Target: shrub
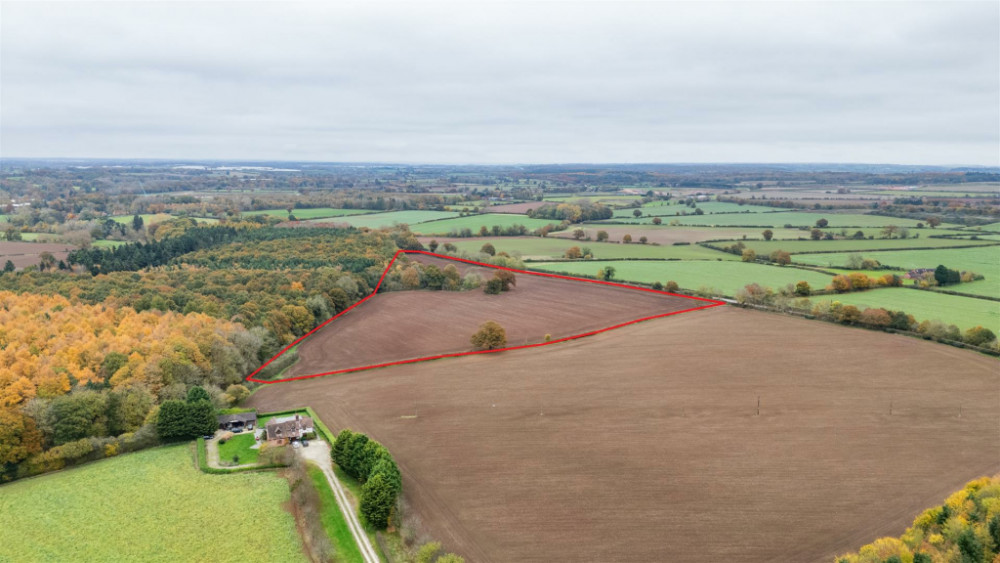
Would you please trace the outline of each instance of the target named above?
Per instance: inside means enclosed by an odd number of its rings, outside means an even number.
[[[665,287],[666,291],[671,292],[676,292],[679,290],[679,286],[675,281],[669,280],[665,285]]]
[[[484,286],[484,294],[495,295],[500,294],[503,290],[503,282],[496,278],[491,278],[493,279],[488,280]]]
[[[744,249],[742,252],[742,262],[752,262],[756,261],[757,256],[755,251],[752,249]]]
[[[980,326],[976,326],[967,330],[964,336],[964,342],[974,346],[982,346],[996,339],[996,335],[989,329]]]
[[[809,283],[805,281],[800,281],[796,283],[794,292],[797,296],[808,297],[811,293],[811,287]]]
[[[480,252],[487,254],[491,256],[495,256],[496,252],[495,248],[491,243],[486,243],[481,247]]]

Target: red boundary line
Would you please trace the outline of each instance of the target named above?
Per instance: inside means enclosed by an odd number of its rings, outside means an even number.
[[[247,377],[247,381],[270,384],[346,373],[453,357],[517,350],[549,345],[590,336],[649,320],[718,306],[727,304],[722,301],[680,294],[600,280],[594,280],[557,274],[529,271],[500,266],[419,250],[398,250],[385,269],[372,293],[319,325],[289,344]],[[274,380],[260,380],[253,377],[289,350],[328,324],[375,296],[378,292],[385,277],[400,254],[421,254],[486,267],[530,275],[560,279],[593,283],[684,298],[706,302],[707,304],[692,308],[644,317],[607,327],[546,342],[495,349],[450,353],[383,363]]]

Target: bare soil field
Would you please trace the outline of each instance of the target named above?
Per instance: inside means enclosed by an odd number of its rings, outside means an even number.
[[[471,561],[660,561],[703,562],[824,561],[884,535],[899,535],[920,511],[937,504],[971,478],[1000,471],[1000,368],[996,359],[920,340],[765,313],[721,307],[641,323],[587,338],[540,348],[444,360],[268,386],[251,396],[250,405],[269,411],[310,404],[333,431],[348,427],[371,434],[391,450],[403,473],[405,496],[428,533]]]
[[[71,245],[57,243],[9,242],[0,242],[0,268],[8,260],[12,261],[17,269],[22,269],[28,266],[39,264],[41,252],[50,252],[57,260],[64,260],[75,247]]]
[[[482,290],[454,291],[409,291],[381,293],[339,318],[303,342],[298,349],[299,361],[284,373],[283,378],[300,376],[447,353],[471,351],[470,338],[482,323],[493,319],[506,329],[508,346],[541,343],[548,333],[553,340],[645,317],[703,306],[711,303],[687,298],[585,282],[556,279],[527,274],[516,274],[516,287],[499,295],[486,295]],[[470,265],[455,261],[424,256],[408,258],[443,267],[448,264],[456,265],[462,275],[474,270],[485,280],[494,275],[495,269]]]

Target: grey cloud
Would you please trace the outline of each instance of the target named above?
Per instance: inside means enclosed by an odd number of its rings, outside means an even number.
[[[823,161],[1000,164],[1000,7],[995,3],[550,3],[466,4],[105,3],[95,4],[3,4],[0,48],[0,150],[8,156],[55,156],[286,159],[460,162]]]

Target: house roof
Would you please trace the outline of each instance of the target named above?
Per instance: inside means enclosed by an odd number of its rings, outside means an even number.
[[[301,434],[305,429],[313,427],[313,423],[310,417],[300,417],[302,418],[279,419],[271,419],[267,421],[266,428],[268,438],[278,434],[284,437],[297,436]]]
[[[230,414],[224,415],[220,415],[217,417],[218,423],[223,424],[238,422],[255,422],[257,418],[257,414],[254,412],[246,412],[242,413]]]

